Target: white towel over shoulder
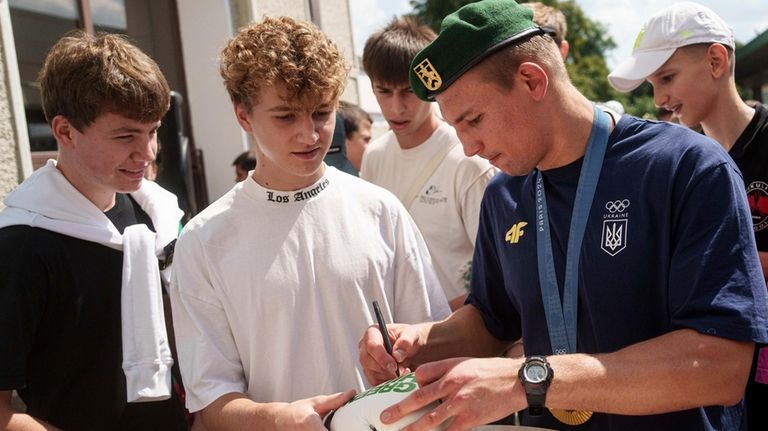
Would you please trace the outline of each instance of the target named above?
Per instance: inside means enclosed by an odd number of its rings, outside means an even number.
[[[49,160],[46,165],[35,172],[4,199],[6,207],[0,214],[0,226],[25,225],[37,227],[124,251],[121,296],[121,313],[123,364],[127,387],[127,401],[132,402],[157,401],[170,397],[172,356],[168,342],[163,311],[160,275],[156,257],[163,256],[165,246],[177,237],[179,222],[183,213],[179,208],[175,196],[151,181],[143,181],[140,189],[131,195],[152,220],[156,234],[143,224],[126,227],[122,236],[104,213],[71,185],[56,167],[55,160]]]

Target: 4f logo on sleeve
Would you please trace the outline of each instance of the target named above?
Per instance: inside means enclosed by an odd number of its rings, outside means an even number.
[[[425,59],[417,65],[413,70],[428,90],[434,91],[440,88],[442,84],[442,78],[428,59]]]
[[[525,234],[523,228],[529,223],[525,222],[520,222],[513,225],[506,233],[505,237],[505,241],[511,244],[517,244],[522,236]]]
[[[628,209],[631,202],[627,199],[621,200],[609,201],[604,205],[608,213],[603,214],[603,223],[601,239],[601,249],[611,256],[614,256],[626,248],[627,244],[628,218]]]

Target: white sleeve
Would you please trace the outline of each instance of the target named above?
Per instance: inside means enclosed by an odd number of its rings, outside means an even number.
[[[370,159],[371,161],[370,151],[367,150],[363,152],[361,163],[361,167],[358,173],[359,177],[371,183],[372,174],[371,176],[371,164]]]
[[[418,323],[428,321],[440,320],[450,315],[450,308],[437,276],[432,265],[431,257],[425,242],[415,223],[402,205],[398,205],[401,207],[397,223],[395,224],[396,258],[395,296],[394,301],[395,307],[393,315],[394,321],[400,323]]]
[[[487,185],[490,181],[499,171],[495,168],[491,166],[478,176],[473,173],[469,186],[459,191],[461,195],[457,197],[461,207],[460,209],[465,231],[473,246],[475,245],[479,222],[479,216],[482,199]]]
[[[385,157],[385,150],[389,141],[388,133],[385,134],[371,141],[363,153],[361,163],[361,167],[358,174],[360,178],[372,183],[377,184],[376,180],[380,178],[382,168],[381,166],[383,157]]]
[[[214,289],[209,267],[210,262],[216,262],[206,257],[205,250],[193,232],[186,232],[179,238],[174,255],[174,272],[170,290],[175,336],[180,368],[186,391],[186,406],[192,412],[201,410],[223,395],[234,392],[245,393],[246,383],[242,366],[223,306]]]

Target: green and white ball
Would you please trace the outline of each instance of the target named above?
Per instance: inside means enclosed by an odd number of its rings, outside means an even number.
[[[402,400],[419,387],[413,372],[381,384],[357,395],[348,403],[335,411],[330,421],[328,428],[332,431],[396,431],[416,421],[422,416],[436,407],[439,403],[435,402],[402,418],[397,422],[390,424],[383,424],[379,418],[382,411]],[[439,431],[444,430],[444,425],[433,430]]]

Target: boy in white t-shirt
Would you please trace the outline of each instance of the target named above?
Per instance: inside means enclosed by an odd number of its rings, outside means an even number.
[[[191,411],[201,411],[204,424],[211,428],[282,430],[298,427],[323,431],[322,416],[350,399],[352,392],[319,395],[366,387],[357,355],[360,331],[376,322],[370,302],[378,300],[388,321],[420,322],[445,317],[450,310],[433,272],[425,244],[403,206],[388,192],[322,163],[333,136],[336,108],[347,77],[347,67],[337,47],[313,25],[284,17],[267,18],[240,31],[222,51],[220,71],[240,126],[252,136],[257,164],[252,174],[188,223],[177,244],[175,262],[178,268],[171,292],[181,366],[187,389],[187,405]]]
[[[419,100],[412,92],[409,80],[410,62],[417,53],[436,37],[432,30],[410,18],[395,18],[386,27],[372,35],[366,43],[363,55],[363,66],[371,81],[376,99],[391,130],[370,144],[363,155],[360,177],[389,190],[397,196],[409,211],[424,237],[434,261],[435,269],[451,306],[454,310],[462,306],[467,293],[469,273],[477,230],[480,204],[486,185],[498,171],[481,157],[466,157],[453,128],[441,119],[431,103]]]

